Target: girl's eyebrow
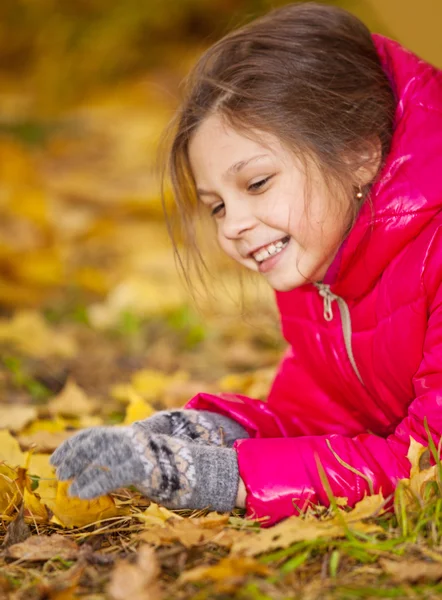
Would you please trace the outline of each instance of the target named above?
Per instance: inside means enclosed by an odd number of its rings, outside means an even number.
[[[224,173],[223,178],[225,178],[233,173],[237,173],[244,167],[248,164],[257,160],[264,157],[268,157],[268,154],[262,154],[256,155],[251,157],[246,160],[239,161],[228,168],[226,172]],[[207,191],[197,188],[198,195],[217,195],[213,192]]]
[[[251,162],[260,159],[260,158],[268,156],[267,154],[259,154],[261,155],[256,155],[246,160],[240,161],[228,168],[224,175],[224,177],[225,177],[233,173],[237,173],[245,166]]]

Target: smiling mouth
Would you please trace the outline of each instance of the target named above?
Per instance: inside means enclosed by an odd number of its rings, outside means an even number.
[[[262,263],[266,260],[277,254],[283,250],[288,244],[290,240],[290,236],[286,236],[280,240],[276,242],[271,243],[267,246],[258,250],[258,251],[252,254],[252,256],[258,264]]]

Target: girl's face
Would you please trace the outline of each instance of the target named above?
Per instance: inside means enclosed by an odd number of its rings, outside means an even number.
[[[328,197],[325,184],[317,169],[311,167],[309,192],[307,201],[306,178],[302,163],[273,136],[263,132],[254,132],[256,140],[245,136],[228,125],[217,115],[212,115],[205,120],[196,131],[189,145],[189,158],[200,200],[206,205],[216,223],[219,244],[226,254],[249,269],[260,272],[275,291],[288,291],[309,282],[322,280],[342,241],[348,225],[348,205]]]

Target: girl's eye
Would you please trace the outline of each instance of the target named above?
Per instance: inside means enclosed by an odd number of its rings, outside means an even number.
[[[248,191],[257,191],[263,187],[271,178],[271,176],[269,176],[252,184],[247,187]]]
[[[224,205],[225,204],[220,204],[213,208],[213,210],[211,212],[211,216],[215,216],[217,214],[223,209]]]

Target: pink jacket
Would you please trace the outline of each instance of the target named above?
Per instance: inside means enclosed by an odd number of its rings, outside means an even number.
[[[372,210],[369,202],[365,203],[354,226],[330,268],[320,289],[310,284],[288,292],[276,293],[284,336],[289,344],[266,403],[229,394],[213,395],[201,393],[188,403],[187,407],[215,411],[233,418],[246,428],[251,438],[235,442],[241,476],[247,489],[247,515],[254,518],[269,517],[269,525],[304,508],[309,502],[329,505],[318,471],[316,457],[321,461],[335,497],[347,497],[351,506],[369,492],[368,477],[377,493],[380,489],[385,496],[392,494],[398,480],[409,475],[410,463],[406,457],[411,437],[428,446],[424,423],[425,418],[437,446],[442,431],[442,73],[394,42],[380,36],[374,36],[378,52],[398,99],[392,147],[381,176],[371,191]],[[362,477],[343,465],[342,460],[366,476]]]

